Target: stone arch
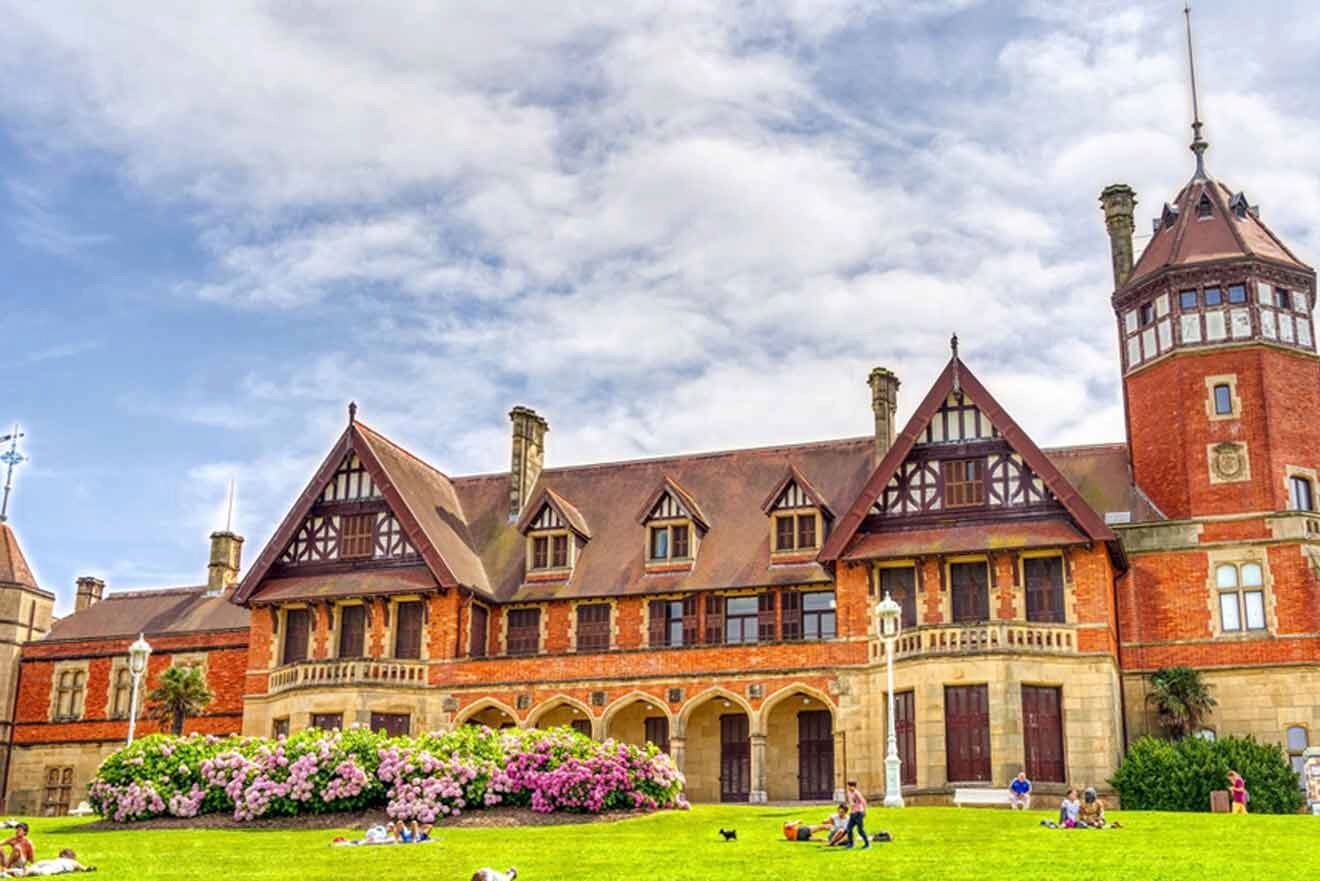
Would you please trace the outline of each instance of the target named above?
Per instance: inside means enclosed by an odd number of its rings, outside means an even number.
[[[659,740],[654,741],[663,750],[668,750],[673,726],[673,716],[667,704],[660,698],[648,693],[635,690],[613,701],[606,709],[601,718],[600,727],[602,738],[607,739],[612,738],[621,742],[642,747],[648,740],[648,717],[663,716],[664,722],[660,732],[654,735],[658,738],[663,736],[663,742]]]
[[[591,725],[590,736],[596,737],[598,733],[598,720],[585,702],[561,693],[537,705],[528,715],[525,727],[532,728],[540,727],[547,717],[552,717],[557,709],[566,708],[571,711],[576,710],[578,714],[562,720],[551,718],[550,727],[570,724],[574,719],[585,718]]]
[[[494,698],[486,697],[478,700],[456,713],[453,722],[455,728],[473,721],[487,711],[495,711],[508,717],[515,727],[519,725],[519,720],[517,714],[512,707]]]
[[[814,699],[829,710],[832,719],[837,725],[838,717],[838,708],[831,697],[819,689],[805,684],[791,684],[777,690],[763,700],[754,722],[753,733],[760,734],[768,734],[768,720],[775,707],[796,695],[803,695]]]
[[[717,686],[706,690],[689,700],[678,715],[678,723],[674,736],[676,757],[679,751],[677,743],[682,743],[683,760],[680,764],[686,779],[686,789],[689,800],[699,802],[740,801],[764,801],[763,794],[754,782],[751,726],[756,713],[746,700],[733,692]]]
[[[755,720],[756,713],[746,699],[729,690],[719,686],[714,686],[687,700],[675,718],[676,726],[674,736],[686,737],[688,724],[694,712],[710,700],[715,699],[723,699],[740,708],[748,717],[750,721]]]
[[[759,780],[763,785],[767,799],[773,801],[807,800],[812,801],[837,800],[841,794],[842,757],[834,756],[839,714],[833,700],[821,690],[802,683],[792,683],[772,693],[761,705],[754,743],[760,742]]]

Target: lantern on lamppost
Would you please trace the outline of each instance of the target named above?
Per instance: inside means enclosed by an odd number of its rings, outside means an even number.
[[[901,791],[901,759],[898,755],[895,716],[894,671],[894,648],[902,627],[900,605],[886,592],[882,600],[875,606],[874,615],[877,636],[885,643],[888,688],[887,699],[887,752],[885,760],[885,795],[883,803],[885,807],[904,807]]]
[[[132,744],[134,738],[139,692],[141,681],[147,669],[148,662],[152,649],[141,633],[138,638],[129,648],[129,671],[132,678],[131,698],[129,712],[128,745]]]

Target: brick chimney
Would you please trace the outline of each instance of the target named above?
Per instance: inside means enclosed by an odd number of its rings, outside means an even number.
[[[102,600],[105,586],[105,581],[88,575],[76,579],[75,612],[88,608]]]
[[[533,410],[522,406],[515,406],[509,413],[512,424],[512,447],[509,520],[516,520],[522,513],[543,468],[545,447],[545,434],[549,430],[548,423]]]
[[[208,565],[208,594],[224,594],[237,582],[240,569],[242,537],[230,531],[217,531],[210,534],[210,557]]]
[[[875,460],[877,464],[882,460],[892,446],[896,436],[896,424],[895,420],[900,382],[896,375],[886,368],[876,367],[869,373],[868,382],[872,395],[872,405],[875,421],[875,433],[874,440]]]
[[[1115,289],[1122,287],[1131,275],[1134,263],[1133,237],[1134,231],[1134,210],[1137,203],[1134,190],[1126,184],[1113,184],[1103,190],[1100,197],[1111,245],[1111,255]]]

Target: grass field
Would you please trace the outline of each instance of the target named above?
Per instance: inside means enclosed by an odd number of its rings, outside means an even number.
[[[900,811],[873,810],[868,818],[871,831],[890,830],[895,842],[847,852],[784,840],[778,829],[785,820],[800,816],[813,821],[829,809],[699,806],[690,812],[661,814],[618,822],[556,827],[440,829],[437,844],[335,850],[326,845],[336,835],[354,831],[165,830],[96,831],[71,818],[32,821],[39,858],[71,846],[106,879],[314,879],[467,881],[476,867],[516,868],[526,881],[601,881],[606,878],[651,881],[761,881],[765,879],[1010,879],[1014,881],[1156,881],[1160,879],[1232,881],[1320,878],[1320,855],[1316,848],[1320,818],[1139,813],[1117,814],[1125,829],[1098,831],[1048,830],[1037,825],[1047,814],[952,808],[911,808]],[[719,827],[736,828],[739,841],[725,844],[716,833]]]

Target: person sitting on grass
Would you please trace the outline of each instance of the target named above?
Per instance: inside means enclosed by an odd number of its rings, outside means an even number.
[[[29,828],[26,823],[20,822],[13,827],[14,834],[8,839],[0,843],[0,848],[9,848],[8,854],[0,854],[0,869],[22,869],[34,860],[34,851],[32,843],[28,836]]]
[[[1071,788],[1066,791],[1065,797],[1060,805],[1058,821],[1042,820],[1040,825],[1052,828],[1077,828],[1081,805],[1078,798],[1076,789]]]
[[[847,843],[847,830],[849,822],[849,812],[847,803],[840,803],[835,813],[828,818],[828,825],[829,831],[828,846],[841,846]]]
[[[95,871],[95,867],[85,866],[78,862],[75,852],[67,848],[59,852],[59,857],[55,859],[40,860],[30,864],[24,872],[23,877],[40,876],[51,876],[72,873]]]
[[[1104,812],[1104,804],[1093,787],[1088,787],[1084,790],[1082,803],[1079,814],[1079,823],[1080,827],[1103,829],[1106,824]]]
[[[1024,772],[1020,772],[1010,784],[1010,807],[1014,810],[1029,810],[1030,806],[1032,785]]]

